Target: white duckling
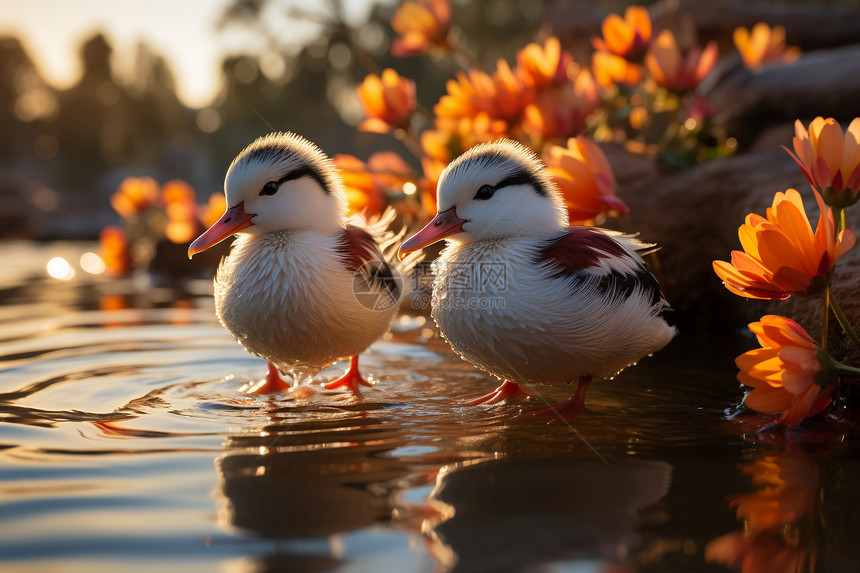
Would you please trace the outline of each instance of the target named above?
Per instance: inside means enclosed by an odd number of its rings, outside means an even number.
[[[404,282],[397,266],[386,260],[383,251],[389,246],[380,235],[380,228],[390,222],[390,216],[371,228],[348,224],[341,182],[330,159],[315,144],[293,133],[272,133],[253,142],[232,161],[225,178],[226,210],[222,217],[189,246],[189,258],[238,233],[229,256],[223,260],[217,271],[214,294],[217,314],[222,324],[247,351],[268,361],[268,376],[246,390],[255,394],[281,391],[291,386],[279,376],[279,371],[290,373],[295,381],[306,380],[324,368],[348,357],[351,365],[343,377],[325,385],[326,389],[346,386],[357,394],[360,385],[371,386],[358,371],[358,356],[386,331],[404,293]]]
[[[662,318],[668,306],[653,275],[648,271],[638,252],[651,247],[626,235],[603,229],[568,225],[567,213],[561,198],[537,155],[512,140],[475,146],[454,161],[441,173],[437,189],[438,212],[429,224],[400,246],[401,256],[446,238],[448,243],[434,264],[432,315],[445,338],[462,358],[504,381],[495,391],[468,404],[494,403],[524,392],[520,385],[562,385],[578,379],[577,391],[567,403],[532,413],[575,420],[584,409],[585,394],[592,377],[609,378],[646,355],[665,347],[677,331]]]

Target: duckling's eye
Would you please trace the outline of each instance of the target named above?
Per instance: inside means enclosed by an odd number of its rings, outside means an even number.
[[[259,194],[261,196],[271,196],[276,194],[280,186],[279,182],[273,181],[268,181],[263,187]]]
[[[489,185],[482,185],[479,189],[474,197],[475,200],[487,200],[493,197],[494,193],[496,192],[496,188]]]

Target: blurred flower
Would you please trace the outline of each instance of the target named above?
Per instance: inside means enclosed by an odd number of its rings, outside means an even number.
[[[450,26],[451,8],[449,0],[407,0],[400,5],[392,17],[391,22],[392,27],[399,36],[392,41],[391,52],[395,57],[403,57],[428,53],[434,49],[450,50],[448,39],[448,34]]]
[[[750,323],[749,328],[756,335],[761,347],[742,354],[735,360],[739,370],[738,381],[754,388],[744,399],[745,406],[757,411],[768,413],[782,413],[777,423],[792,426],[821,412],[830,402],[830,389],[822,390],[820,383],[830,381],[818,379],[829,375],[818,376],[822,366],[818,356],[819,346],[800,325],[790,319],[774,315],[766,315],[758,322]]]
[[[222,193],[213,193],[209,198],[207,203],[199,208],[199,216],[204,228],[208,228],[216,223],[227,209],[226,196]]]
[[[110,202],[115,211],[123,217],[128,218],[137,216],[153,205],[158,199],[159,187],[156,181],[148,177],[126,177],[121,183],[119,188],[111,197]]]
[[[602,38],[592,38],[592,44],[596,50],[612,53],[631,61],[637,61],[643,56],[651,40],[652,28],[650,17],[646,8],[639,6],[630,6],[625,10],[624,20],[616,14],[609,14],[602,23]]]
[[[716,42],[711,41],[703,51],[697,47],[689,51],[687,55],[683,57],[673,35],[670,30],[663,30],[651,45],[645,59],[646,66],[650,74],[659,85],[672,92],[681,93],[692,91],[712,70],[717,60],[718,50]]]
[[[172,242],[179,244],[187,243],[194,239],[199,229],[197,214],[197,208],[194,190],[187,182],[177,179],[165,183],[162,188],[162,200],[167,217],[167,221],[164,232],[167,238]]]
[[[195,196],[194,189],[186,182],[180,179],[176,179],[166,182],[162,187],[161,195],[163,204],[167,207],[174,205],[195,201]]]
[[[118,227],[114,226],[107,226],[101,231],[99,239],[100,243],[100,250],[99,254],[105,265],[105,270],[108,275],[114,277],[119,277],[124,276],[130,273],[132,269],[132,260],[127,237],[125,231]]]
[[[643,73],[642,67],[638,64],[630,62],[622,57],[608,52],[598,51],[592,55],[592,68],[595,79],[600,86],[604,88],[608,88],[614,85],[619,84],[630,86],[636,85],[641,81]]]
[[[369,215],[381,212],[385,204],[385,198],[383,192],[375,183],[364,162],[351,155],[345,154],[339,154],[332,157],[342,180],[345,197],[350,208],[354,212]]]
[[[476,116],[459,118],[443,117],[436,119],[435,125],[436,129],[423,131],[421,135],[421,146],[424,153],[428,156],[444,163],[445,165],[464,152],[479,143],[492,142],[507,136],[507,123],[502,120],[494,120],[485,112],[480,112]]]
[[[630,110],[628,117],[629,124],[633,129],[640,130],[645,126],[649,118],[649,111],[643,106],[636,106]]]
[[[812,186],[829,206],[842,208],[855,204],[860,198],[860,118],[855,118],[850,124],[844,136],[840,124],[833,118],[824,119],[819,116],[811,122],[807,131],[798,119],[795,124],[796,137],[792,140],[796,155],[787,150],[797,163]]]
[[[855,236],[849,228],[836,235],[832,212],[828,210],[820,216],[814,234],[811,228],[799,193],[793,189],[775,195],[772,207],[767,209],[766,218],[753,214],[747,215],[745,224],[739,228],[739,236],[744,252],[732,251],[731,263],[714,260],[713,268],[728,290],[743,297],[762,299],[786,299],[793,295],[810,295],[820,293],[826,285],[828,273],[838,259],[856,243]]]
[[[357,93],[362,107],[368,118],[359,124],[359,130],[379,133],[386,133],[397,128],[407,128],[411,117],[417,105],[415,83],[411,80],[400,76],[393,69],[385,69],[382,73],[381,77],[374,74],[368,75],[357,89]]]
[[[510,127],[520,120],[523,112],[534,97],[534,91],[525,85],[522,80],[515,75],[504,60],[499,60],[497,68],[492,76],[479,70],[470,69],[467,74],[460,72],[455,79],[447,82],[447,94],[442,96],[434,108],[434,112],[438,118],[473,118],[484,112],[490,119],[506,121]]]
[[[569,82],[540,93],[534,102],[526,108],[523,129],[532,136],[542,139],[556,139],[580,134],[586,128],[586,119],[598,107],[600,102],[596,84],[588,70],[581,70],[574,82]]]
[[[746,67],[753,70],[757,70],[769,63],[792,63],[799,58],[801,51],[796,47],[786,47],[785,42],[785,29],[781,26],[769,27],[765,22],[759,22],[753,27],[751,32],[744,27],[737,27],[733,33],[733,41]]]
[[[419,183],[420,198],[422,209],[427,213],[432,214],[437,212],[436,191],[439,178],[447,163],[429,157],[425,157],[421,160],[424,175]]]
[[[386,194],[400,191],[404,182],[408,180],[410,169],[400,156],[392,152],[380,152],[372,155],[367,164],[352,155],[342,154],[334,156],[334,161],[342,178],[345,195],[351,210],[369,217],[381,214],[386,205]]]
[[[570,53],[562,51],[559,39],[551,35],[545,42],[543,47],[535,43],[529,44],[517,53],[517,74],[526,86],[537,89],[541,89],[551,85],[564,83],[568,79],[567,74],[568,67],[574,62]]]
[[[591,223],[602,214],[628,213],[628,208],[615,194],[615,180],[610,166],[604,154],[594,142],[582,136],[568,139],[567,147],[552,146],[549,150],[548,172],[558,186],[569,212],[571,224]]]

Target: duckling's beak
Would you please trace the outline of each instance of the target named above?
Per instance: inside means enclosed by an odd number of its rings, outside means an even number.
[[[463,225],[469,221],[461,219],[457,216],[455,206],[437,214],[426,226],[404,242],[400,247],[398,255],[401,260],[409,253],[418,250],[462,231]]]
[[[255,214],[249,214],[245,212],[243,202],[226,210],[219,220],[190,244],[188,251],[189,260],[193,255],[206,250],[252,224],[252,220]]]

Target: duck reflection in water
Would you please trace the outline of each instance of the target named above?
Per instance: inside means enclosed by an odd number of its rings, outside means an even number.
[[[545,458],[507,459],[459,464],[445,467],[439,473],[428,503],[442,517],[426,531],[432,545],[432,552],[447,571],[519,571],[555,561],[572,560],[599,560],[619,571],[628,570],[632,550],[639,544],[640,511],[655,506],[668,491],[671,473],[669,464],[657,461],[623,461],[606,464],[596,460]]]
[[[386,455],[397,435],[376,418],[354,416],[287,424],[282,421],[263,427],[250,428],[228,438],[225,453],[215,461],[219,482],[215,493],[219,525],[227,530],[238,528],[254,535],[270,538],[328,538],[331,543],[333,536],[390,521],[400,480],[408,470],[403,462]],[[337,554],[335,541],[331,547],[332,556]]]

